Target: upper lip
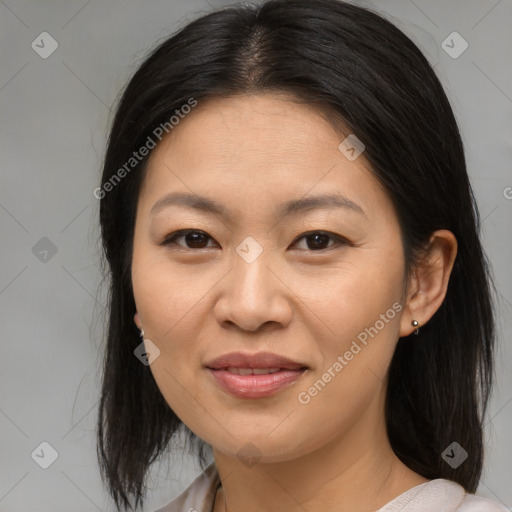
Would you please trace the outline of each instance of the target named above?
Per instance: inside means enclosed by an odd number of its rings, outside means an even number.
[[[268,352],[262,352],[251,354],[237,352],[223,355],[207,363],[206,366],[211,369],[221,369],[230,367],[237,368],[280,368],[294,370],[306,368],[306,365],[282,356]]]

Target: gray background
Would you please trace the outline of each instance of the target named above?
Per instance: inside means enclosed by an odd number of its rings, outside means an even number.
[[[100,280],[97,216],[99,204],[91,192],[97,185],[113,101],[150,48],[195,17],[227,2],[208,0],[151,1],[89,0],[58,1],[5,0],[0,2],[0,72],[1,166],[0,219],[2,236],[0,282],[2,353],[0,366],[0,511],[114,511],[100,481],[95,452],[95,424],[98,400],[105,289],[99,288]],[[466,148],[469,170],[483,219],[483,240],[494,270],[500,298],[498,307],[500,348],[497,359],[497,384],[486,425],[489,447],[485,471],[478,492],[512,507],[512,376],[511,372],[512,252],[512,75],[510,66],[512,14],[512,0],[383,0],[374,4],[359,2],[384,14],[416,42],[431,61],[445,87],[459,121]],[[180,493],[200,471],[192,456],[177,454],[177,470],[167,471],[167,464],[155,466],[151,473],[152,492],[144,510],[152,511]],[[58,459],[47,469],[42,469],[30,455],[45,440],[58,452]],[[455,59],[443,49],[443,41],[455,30],[469,43],[467,50]],[[45,60],[30,46],[33,41],[43,46],[38,36],[46,30],[58,43],[58,49]],[[462,50],[461,40],[448,38],[452,53]],[[51,48],[47,38],[44,52]]]

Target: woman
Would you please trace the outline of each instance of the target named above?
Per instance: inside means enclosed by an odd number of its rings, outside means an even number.
[[[159,511],[390,511],[505,511],[497,502],[474,496],[484,463],[482,422],[492,385],[494,322],[488,266],[478,235],[478,213],[468,178],[461,138],[449,103],[428,61],[403,33],[374,12],[334,0],[272,0],[256,7],[236,6],[198,18],[158,47],[137,70],[120,99],[109,139],[99,196],[102,239],[111,281],[108,335],[98,429],[98,455],[103,477],[117,506],[143,505],[146,472],[182,428],[202,448],[211,447],[214,460],[183,494]]]

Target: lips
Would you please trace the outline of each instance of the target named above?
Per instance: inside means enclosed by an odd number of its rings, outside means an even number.
[[[224,355],[213,360],[205,365],[217,384],[225,391],[239,398],[260,398],[272,395],[296,382],[308,368],[305,364],[268,352],[262,352],[254,354],[234,353]]]
[[[237,352],[223,355],[206,364],[207,367],[214,370],[233,368],[262,369],[277,369],[297,370],[308,367],[305,364],[291,360],[289,358],[268,352],[261,352],[253,354],[248,354]]]

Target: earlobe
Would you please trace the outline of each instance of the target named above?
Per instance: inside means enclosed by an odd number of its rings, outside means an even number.
[[[432,235],[419,264],[415,267],[410,287],[411,290],[406,302],[405,312],[401,320],[399,337],[408,336],[427,323],[441,305],[446,295],[449,280],[457,252],[457,241],[451,230],[436,230]]]
[[[140,318],[138,313],[137,311],[134,315],[134,320],[136,325],[139,330],[141,329],[141,323]]]

